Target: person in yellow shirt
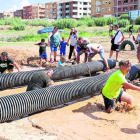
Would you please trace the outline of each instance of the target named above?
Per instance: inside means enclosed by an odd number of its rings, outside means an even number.
[[[115,72],[110,76],[102,90],[103,99],[104,99],[105,108],[107,113],[110,113],[110,109],[114,107],[114,99],[116,100],[116,104],[119,100],[119,102],[124,101],[122,102],[127,102],[128,104],[133,105],[134,103],[134,98],[130,95],[122,90],[122,87],[126,88],[124,89],[129,89],[136,90],[140,91],[140,88],[136,86],[135,86],[132,84],[127,82],[126,78],[125,80],[125,75],[128,74],[131,68],[131,64],[129,60],[123,61],[125,60],[123,60],[119,62],[120,69]]]

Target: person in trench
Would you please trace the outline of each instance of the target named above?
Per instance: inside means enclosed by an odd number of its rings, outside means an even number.
[[[26,91],[28,91],[40,89],[47,87],[49,87],[54,86],[54,82],[51,80],[50,79],[50,78],[53,74],[53,70],[52,69],[48,67],[49,68],[47,68],[43,71],[35,72],[32,77],[29,83]]]
[[[10,57],[9,57],[7,52],[2,52],[0,58],[0,73],[3,74],[7,72],[9,73],[13,72],[14,65],[18,70],[19,73],[21,70],[18,64]]]
[[[122,101],[127,103],[133,106],[134,104],[134,98],[130,95],[122,90],[122,88],[123,86],[125,90],[126,89],[136,90],[140,91],[140,88],[130,83],[129,84],[125,78],[125,75],[128,74],[131,68],[131,64],[129,60],[123,60],[119,62],[119,65],[120,69],[113,73],[109,78],[104,86],[102,90],[102,95],[104,100],[105,108],[105,109],[107,113],[110,113],[110,111],[114,106],[114,99],[116,103]]]

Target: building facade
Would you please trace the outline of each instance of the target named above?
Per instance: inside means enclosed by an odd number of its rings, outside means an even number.
[[[119,16],[123,14],[129,14],[129,10],[130,11],[138,10],[138,4],[139,4],[138,0],[118,0],[114,0],[114,14],[115,16]],[[118,3],[116,2],[118,1]]]
[[[52,19],[57,19],[57,2],[53,2],[49,3],[45,3],[45,18]]]
[[[33,5],[32,8],[32,18],[35,19],[41,19],[45,18],[45,4],[36,4],[38,5]]]
[[[58,1],[57,4],[57,19],[66,18],[73,18],[78,20],[80,18],[84,16],[92,15],[91,14],[91,0],[72,0],[74,1],[68,0],[60,0],[62,1]]]
[[[32,10],[32,5],[28,6],[23,7],[23,19],[33,19]]]
[[[10,18],[14,17],[14,13],[12,12],[2,11],[4,12],[0,13],[0,19],[3,18]]]
[[[23,20],[23,9],[19,9],[21,10],[16,10],[14,13],[14,17],[21,17]]]
[[[113,12],[114,0],[91,0],[91,16],[94,17],[109,17],[113,16]]]

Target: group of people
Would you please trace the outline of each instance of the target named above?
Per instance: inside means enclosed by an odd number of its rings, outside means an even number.
[[[49,34],[48,41],[48,45],[47,42],[46,44],[44,39],[42,39],[40,43],[34,44],[40,46],[39,52],[40,56],[40,66],[42,65],[42,61],[43,57],[47,63],[47,59],[46,46],[50,46],[51,50],[50,57],[50,62],[54,62],[53,61],[52,57],[54,56],[54,60],[56,63],[56,54],[58,46],[60,46],[60,61],[58,62],[58,66],[65,66],[66,62],[74,60],[78,63],[79,63],[80,59],[80,55],[85,54],[84,62],[91,61],[93,57],[97,54],[99,54],[103,61],[106,67],[106,71],[108,72],[110,70],[106,59],[104,53],[104,48],[100,44],[96,44],[90,43],[90,42],[87,38],[79,37],[78,38],[77,30],[76,32],[74,28],[71,28],[71,30],[68,41],[66,43],[64,37],[62,37],[62,41],[60,41],[60,37],[58,32],[57,31],[57,27],[55,27],[53,31]],[[119,62],[119,64],[120,68],[109,77],[102,90],[102,95],[104,100],[105,108],[106,112],[110,113],[110,111],[114,106],[114,98],[116,103],[119,101],[119,102],[123,101],[128,103],[129,104],[134,105],[134,98],[130,95],[125,92],[124,89],[129,89],[136,90],[140,91],[140,88],[130,83],[129,84],[125,78],[125,75],[129,72],[131,68],[131,64],[129,60],[123,61],[123,60]],[[53,71],[52,69],[47,67],[45,70],[37,72],[33,75],[31,79],[27,88],[27,91],[35,90],[43,88],[48,87],[54,86],[54,82],[49,78],[53,75]],[[20,72],[20,68],[18,65],[13,59],[8,56],[7,52],[2,52],[0,58],[0,71],[1,73],[5,73],[6,71],[10,72],[14,71],[13,70],[14,65]],[[112,44],[110,54],[110,59],[114,51],[116,51],[116,61],[118,57],[118,48],[120,43],[124,40],[124,36],[122,32],[118,30],[118,25],[114,25],[113,27],[114,31],[113,34],[110,34],[112,39]],[[66,45],[69,45],[69,40],[71,40],[70,45],[69,60],[66,60],[65,56],[66,54]],[[138,35],[136,40],[134,41],[139,44],[140,39],[140,35]],[[75,57],[71,59],[72,53],[73,53]],[[140,51],[138,46],[138,52]],[[139,27],[139,31],[140,33],[140,29]]]

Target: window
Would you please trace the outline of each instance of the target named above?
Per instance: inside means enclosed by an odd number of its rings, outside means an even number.
[[[78,14],[83,15],[81,13]]]
[[[82,10],[82,8],[79,9]]]
[[[91,11],[94,13],[94,10]]]
[[[82,4],[82,2],[79,3]]]
[[[90,5],[91,5],[90,1],[89,4]]]
[[[130,7],[130,10],[134,9],[132,8],[134,7]]]
[[[121,5],[121,1],[118,1],[118,5]]]
[[[110,7],[108,9],[110,12]]]
[[[102,10],[101,9],[100,7],[96,7],[96,10],[97,12]]]
[[[109,1],[109,4],[111,4],[111,1]]]
[[[92,5],[94,6],[94,2]]]
[[[104,8],[102,10],[104,13]]]
[[[91,8],[88,9],[91,10]]]
[[[128,0],[124,0],[124,4],[128,4]]]
[[[123,11],[127,11],[127,7],[125,7],[124,6]]]
[[[131,3],[133,3],[133,0],[131,0]]]
[[[119,13],[121,10],[121,8],[118,8]]]
[[[101,2],[100,1],[96,1],[96,5],[101,5]]]
[[[107,4],[107,1],[106,2]]]
[[[103,1],[103,6],[105,4]]]

